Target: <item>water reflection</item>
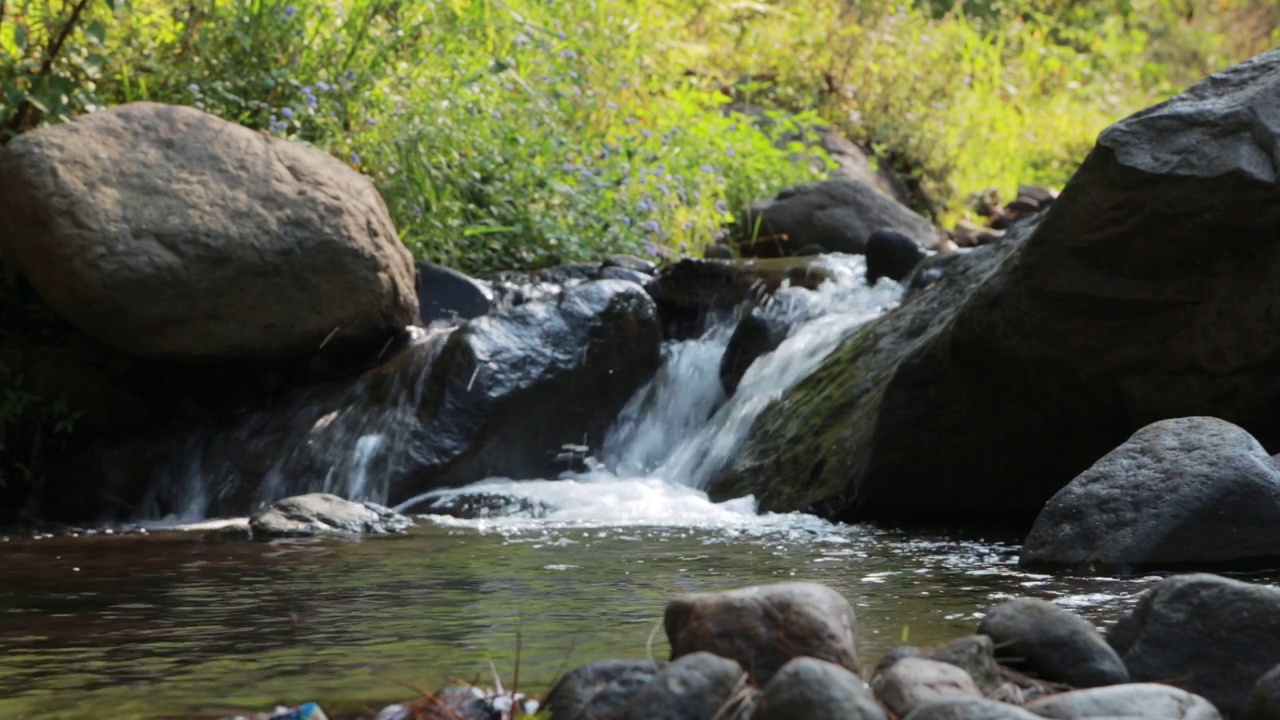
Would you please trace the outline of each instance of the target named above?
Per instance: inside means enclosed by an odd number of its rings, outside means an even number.
[[[1030,575],[1016,571],[1016,546],[996,542],[923,538],[864,527],[833,527],[823,535],[667,528],[504,527],[500,532],[428,523],[404,538],[263,544],[211,542],[194,533],[9,541],[0,548],[0,718],[93,718],[105,706],[120,720],[210,708],[262,708],[278,701],[366,699],[372,704],[405,696],[392,677],[429,686],[457,679],[488,678],[490,661],[509,679],[518,632],[523,636],[522,685],[531,690],[545,687],[564,666],[609,657],[641,658],[666,600],[676,593],[794,579],[823,581],[844,593],[858,609],[861,651],[869,662],[904,639],[916,645],[940,642],[972,631],[983,610],[1003,598],[1025,595],[1054,599],[1105,625],[1113,621],[1153,579],[1078,579]],[[663,657],[668,650],[659,632],[652,652]]]

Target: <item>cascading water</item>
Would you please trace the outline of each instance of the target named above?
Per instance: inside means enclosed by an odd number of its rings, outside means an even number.
[[[887,279],[869,287],[864,280],[865,260],[860,256],[828,255],[817,260],[833,277],[815,290],[785,286],[755,311],[791,330],[777,349],[758,358],[747,371],[733,395],[726,400],[719,376],[720,363],[733,331],[735,318],[729,316],[711,324],[700,338],[669,343],[664,349],[665,363],[652,380],[636,394],[619,415],[604,444],[599,458],[589,458],[590,471],[565,474],[558,480],[516,480],[493,478],[465,488],[432,491],[399,505],[405,511],[434,506],[449,507],[457,498],[487,495],[518,499],[506,507],[520,509],[499,519],[441,520],[445,522],[513,527],[550,523],[609,526],[630,525],[682,525],[771,528],[794,525],[797,517],[757,516],[753,497],[713,504],[702,491],[714,473],[730,461],[745,439],[756,416],[777,397],[813,372],[827,355],[856,328],[898,304],[903,288]]]

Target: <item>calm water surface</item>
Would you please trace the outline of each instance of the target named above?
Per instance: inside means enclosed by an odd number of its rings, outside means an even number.
[[[0,719],[110,717],[114,720],[191,716],[235,709],[258,710],[296,701],[366,701],[372,707],[411,695],[396,680],[432,687],[455,680],[488,679],[491,662],[506,681],[514,671],[517,637],[522,637],[521,687],[543,690],[565,666],[613,657],[665,656],[668,648],[658,626],[665,601],[677,593],[788,580],[817,580],[840,590],[857,608],[864,663],[903,641],[924,645],[971,633],[984,609],[1007,597],[1026,595],[1053,599],[1107,626],[1155,579],[1055,578],[1016,571],[1016,546],[988,541],[958,541],[814,522],[732,528],[507,526],[428,520],[407,536],[354,541],[216,542],[195,531],[7,540],[0,551]]]

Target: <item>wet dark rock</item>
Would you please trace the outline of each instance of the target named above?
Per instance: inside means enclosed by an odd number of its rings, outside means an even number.
[[[736,390],[743,376],[756,359],[776,349],[786,338],[788,330],[781,322],[761,314],[754,308],[742,316],[728,342],[719,369],[719,377],[726,396],[731,396]]]
[[[1107,640],[1120,653],[1134,682],[1166,682],[1174,679],[1179,686],[1204,697],[1229,717],[1242,717],[1257,680],[1280,663],[1280,589],[1260,586],[1207,574],[1192,574],[1168,578],[1144,594],[1135,609],[1112,628]]]
[[[944,700],[919,707],[903,720],[1042,720],[1040,716],[1031,713],[1019,707],[991,700],[962,698]]]
[[[609,660],[593,663],[575,668],[560,679],[548,695],[546,706],[552,720],[617,720],[624,717],[640,691],[649,683],[665,664],[646,661]]]
[[[1151,718],[1161,720],[1222,720],[1222,715],[1204,698],[1169,685],[1148,683],[1135,683],[1061,693],[1038,699],[1025,705],[1026,709],[1042,717],[1060,720],[1113,717]]]
[[[816,658],[798,657],[786,663],[762,689],[751,714],[752,720],[827,720],[834,717],[843,720],[887,720],[884,712],[876,702],[874,695],[861,678],[843,667]]]
[[[736,232],[738,254],[745,257],[781,257],[791,255],[798,249],[812,244],[820,246],[827,252],[859,254],[865,251],[868,239],[875,230],[887,228],[901,231],[927,247],[936,247],[937,234],[929,222],[909,209],[858,180],[836,179],[788,188],[770,199],[760,201],[752,205]]]
[[[904,717],[917,708],[949,698],[960,697],[982,698],[983,694],[966,671],[952,664],[921,658],[903,658],[875,676],[871,684],[876,696],[895,716]]]
[[[866,281],[873,285],[883,276],[895,281],[901,281],[910,275],[926,256],[925,252],[915,240],[900,232],[893,230],[880,229],[872,233],[868,238],[865,251],[866,257]]]
[[[313,493],[280,500],[250,518],[250,531],[255,538],[300,537],[330,534],[352,535],[398,533],[409,529],[413,524],[411,520],[388,508],[374,503],[349,501],[328,493]]]
[[[1258,680],[1250,696],[1243,720],[1274,720],[1280,717],[1280,665],[1278,665]]]
[[[713,498],[754,493],[764,510],[810,509],[828,516],[910,523],[950,521],[1028,526],[1052,495],[1138,429],[1160,419],[1206,415],[1242,426],[1267,447],[1280,447],[1280,335],[1272,331],[1280,309],[1280,151],[1271,140],[1280,124],[1280,51],[1271,51],[1201,82],[1180,96],[1118,122],[1106,131],[1067,187],[1047,211],[1014,224],[1002,241],[963,253],[931,288],[849,337],[816,371],[761,412],[739,454],[712,486]]]
[[[624,267],[612,266],[601,267],[596,279],[611,279],[628,281],[643,285],[653,278],[651,275],[634,269]]]
[[[657,269],[657,265],[651,261],[631,255],[616,254],[608,257],[602,264],[601,270],[611,267],[628,269],[648,275],[654,274]]]
[[[434,497],[426,498],[410,507],[401,509],[419,514],[436,515],[445,515],[457,518],[468,519],[511,517],[542,518],[555,508],[544,502],[528,498],[508,495],[484,493],[448,492]]]
[[[656,277],[645,286],[658,305],[663,321],[665,335],[670,338],[684,339],[701,335],[708,314],[731,309],[748,300],[756,300],[770,295],[786,282],[792,286],[814,289],[833,277],[830,270],[808,258],[775,258],[768,259],[724,261],[684,259],[660,269]]]
[[[1019,598],[999,605],[989,611],[980,624],[978,632],[990,637],[996,648],[996,657],[1001,662],[1044,679],[1078,687],[1091,687],[1125,683],[1130,679],[1124,663],[1087,620],[1049,602],[1035,599]]]
[[[954,665],[966,671],[984,695],[988,695],[996,690],[1001,684],[1000,669],[995,657],[994,644],[991,638],[985,635],[974,635],[959,639],[933,650],[927,655],[929,659]]]
[[[936,282],[951,264],[960,259],[963,255],[958,252],[950,252],[936,254],[928,257],[921,261],[903,282],[906,288],[906,295],[910,296]]]
[[[878,674],[900,661],[907,658],[921,658],[925,657],[925,653],[921,648],[913,646],[898,646],[891,649],[884,654],[873,669],[873,675]]]
[[[707,247],[704,251],[703,256],[706,259],[731,260],[736,259],[733,250],[729,245],[722,243],[717,243]]]
[[[598,449],[608,428],[629,397],[651,377],[660,363],[661,336],[654,304],[639,285],[617,280],[601,280],[572,286],[553,299],[526,304],[469,321],[449,338],[427,377],[418,413],[423,427],[413,456],[418,468],[404,494],[465,484],[493,476],[514,478],[555,477],[561,468],[557,459],[563,446],[579,444]]]
[[[733,695],[742,693],[744,702],[750,695],[742,692],[746,687],[746,675],[737,662],[705,652],[699,652],[679,658],[662,669],[635,695],[624,720],[713,720]]]
[[[856,623],[852,607],[838,592],[821,585],[806,583],[785,583],[773,585],[747,587],[723,592],[690,594],[671,601],[665,610],[664,623],[673,659],[692,653],[705,651],[736,660],[759,686],[765,684],[793,657],[808,656],[836,663],[855,673],[860,669],[857,652]]]
[[[432,263],[420,261],[416,264],[417,274],[416,288],[419,306],[419,322],[424,325],[437,321],[467,320],[484,315],[490,311],[493,295],[488,287],[476,280],[458,271]]]
[[[1025,544],[1021,564],[1030,568],[1065,567],[1100,572],[1128,572],[1147,567],[1235,563],[1280,558],[1280,469],[1262,446],[1242,428],[1216,418],[1194,417],[1161,421],[1143,428],[1052,497],[1037,519]]]

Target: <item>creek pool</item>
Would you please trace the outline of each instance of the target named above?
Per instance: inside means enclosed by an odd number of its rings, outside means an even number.
[[[841,591],[857,609],[862,660],[868,667],[893,645],[939,643],[972,632],[986,607],[1020,594],[1051,599],[1106,626],[1118,618],[1156,577],[1130,579],[1053,577],[1023,573],[1016,568],[1017,545],[995,539],[953,539],[860,526],[831,525],[806,516],[753,517],[738,523],[602,526],[583,523],[423,520],[408,535],[357,540],[280,541],[269,543],[216,541],[199,531],[163,531],[5,539],[0,546],[0,713],[5,720],[200,718],[315,700],[329,707],[374,708],[415,695],[399,682],[432,688],[454,681],[490,682],[493,666],[509,686],[515,671],[519,643],[519,688],[539,694],[567,667],[605,658],[665,657],[668,647],[659,626],[665,601],[679,593],[789,580],[817,580]]]

